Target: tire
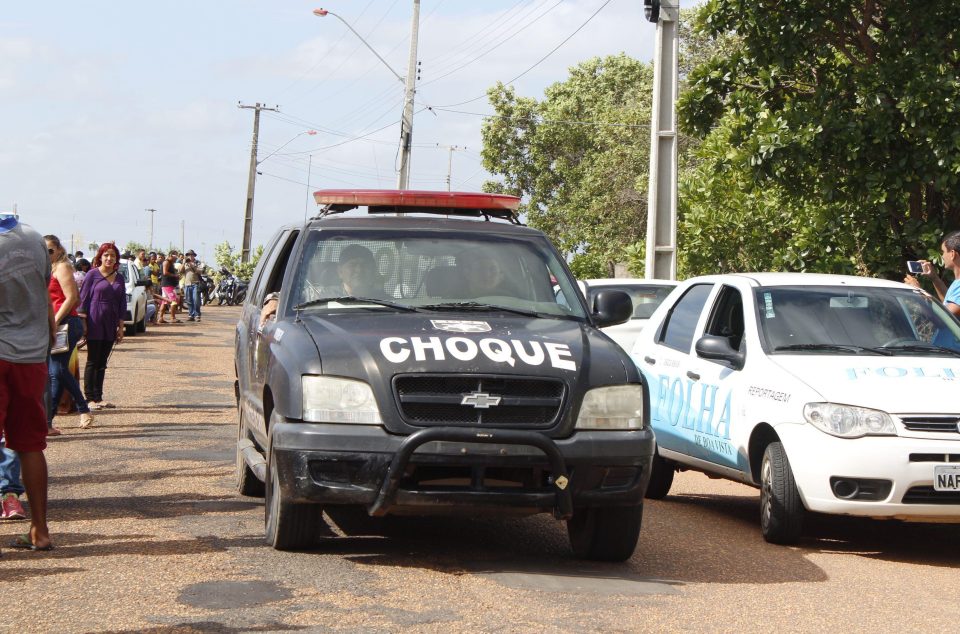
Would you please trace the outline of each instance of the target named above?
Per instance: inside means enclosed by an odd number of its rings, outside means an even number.
[[[130,324],[124,326],[124,336],[134,336],[136,332],[136,324]]]
[[[224,296],[218,292],[217,297],[217,305],[223,305],[225,300],[224,301]]]
[[[142,333],[146,332],[146,319],[145,315],[140,321],[135,324],[135,331],[138,333]]]
[[[672,485],[676,470],[673,463],[664,459],[655,453],[651,462],[651,476],[645,496],[646,498],[651,499],[660,500],[666,497]]]
[[[797,542],[802,532],[805,510],[801,499],[785,452],[781,442],[773,442],[766,447],[761,464],[761,531],[765,541],[776,544],[792,544]]]
[[[284,499],[275,464],[274,454],[271,450],[267,468],[267,481],[265,489],[265,533],[267,543],[277,550],[297,550],[308,549],[317,545],[322,535],[327,533],[321,506],[317,504],[294,503]]]
[[[239,494],[250,497],[264,497],[265,493],[265,485],[257,477],[247,464],[243,457],[239,447],[239,441],[243,439],[252,439],[250,434],[246,427],[243,415],[241,410],[238,417],[238,439],[236,451],[235,466],[235,480],[236,488]]]
[[[638,542],[642,522],[643,504],[625,506],[579,509],[567,522],[568,535],[572,550],[577,557],[591,560],[615,562],[624,561],[631,557]]]

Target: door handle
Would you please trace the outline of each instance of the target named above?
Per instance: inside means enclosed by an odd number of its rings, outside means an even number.
[[[692,371],[687,371],[686,374],[687,377],[694,381],[699,381],[700,379],[700,375]]]
[[[656,359],[652,357],[648,356],[644,356],[644,360],[647,364],[654,365],[656,364]]]

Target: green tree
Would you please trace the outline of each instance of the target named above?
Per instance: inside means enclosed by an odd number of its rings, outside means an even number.
[[[149,251],[145,245],[141,243],[134,241],[128,241],[123,250],[129,252],[136,256],[137,251],[142,250]]]
[[[689,72],[689,89],[680,100],[681,126],[701,139],[695,170],[682,179],[681,250],[692,255],[689,272],[701,272],[713,261],[721,267],[853,272],[870,275],[900,276],[903,260],[931,256],[943,231],[960,227],[960,63],[960,4],[953,0],[929,0],[921,4],[891,0],[710,0],[698,14],[695,31],[709,40],[736,38],[738,46],[718,52]]]
[[[249,281],[259,260],[262,256],[264,250],[262,245],[258,246],[252,251],[250,261],[246,263],[241,263],[241,252],[234,252],[233,248],[227,240],[214,246],[214,260],[217,265],[217,270],[214,275],[218,282],[220,277],[219,270],[224,267],[242,280]]]
[[[543,100],[517,96],[513,88],[499,83],[487,91],[496,115],[486,120],[482,127],[484,167],[502,179],[485,185],[485,189],[523,196],[526,222],[545,232],[562,252],[571,258],[571,267],[579,277],[612,276],[614,263],[623,260],[625,249],[645,235],[652,66],[622,55],[590,59],[570,69],[568,78],[547,88]]]

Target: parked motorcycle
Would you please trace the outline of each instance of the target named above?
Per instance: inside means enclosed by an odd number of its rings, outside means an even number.
[[[215,284],[212,276],[204,274],[200,278],[199,287],[200,291],[201,305],[211,304],[212,299],[211,295],[215,293]]]

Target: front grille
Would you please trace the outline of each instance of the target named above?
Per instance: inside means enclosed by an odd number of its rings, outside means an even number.
[[[960,462],[960,454],[942,453],[938,454],[930,453],[911,453],[909,456],[909,462],[926,462],[949,463],[955,463]]]
[[[477,425],[506,428],[545,428],[556,424],[561,412],[565,394],[565,384],[560,380],[535,377],[509,377],[490,375],[401,375],[394,378],[394,390],[403,420],[412,426],[472,426]],[[463,403],[465,397],[472,397],[473,403]],[[477,408],[476,404],[490,406]]]
[[[902,502],[905,504],[923,504],[960,505],[960,492],[956,491],[937,491],[931,486],[916,486],[910,488],[904,496]]]
[[[902,416],[900,419],[907,430],[919,432],[956,433],[960,433],[958,429],[958,423],[960,423],[960,416],[953,415],[947,416],[925,415],[927,416]]]

